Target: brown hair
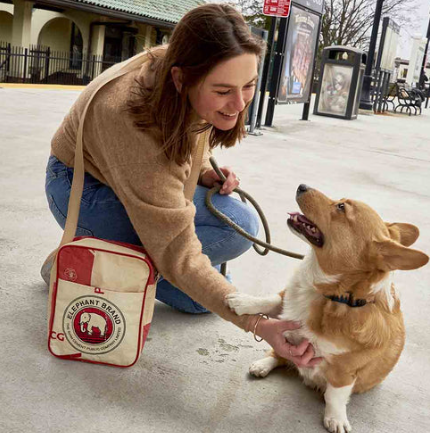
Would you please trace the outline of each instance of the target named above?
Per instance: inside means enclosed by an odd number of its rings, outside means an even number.
[[[191,130],[192,122],[192,108],[188,99],[188,91],[208,74],[217,64],[242,54],[254,54],[261,60],[264,48],[264,41],[253,36],[243,18],[233,7],[223,4],[206,4],[189,11],[179,22],[174,30],[166,50],[161,54],[157,48],[149,52],[153,63],[151,69],[155,70],[156,78],[153,88],[145,87],[144,77],[138,79],[137,97],[130,104],[130,110],[135,117],[134,125],[139,128],[154,131],[154,125],[157,136],[163,143],[162,147],[168,159],[179,164],[185,163],[190,157],[193,144],[191,134],[199,133],[210,128],[209,124],[201,125],[198,130]],[[237,123],[233,129],[225,131],[213,127],[210,137],[210,147],[213,148],[218,145],[231,147],[245,135],[245,122],[248,105],[239,115]],[[181,67],[183,78],[181,92],[177,92],[170,70],[175,66]]]

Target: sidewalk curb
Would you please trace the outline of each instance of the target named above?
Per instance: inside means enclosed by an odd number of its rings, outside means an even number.
[[[17,89],[28,89],[51,90],[71,90],[82,91],[86,86],[59,85],[37,84],[12,83],[0,83],[0,89],[4,88]]]

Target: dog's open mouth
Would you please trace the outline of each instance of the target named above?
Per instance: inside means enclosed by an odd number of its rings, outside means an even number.
[[[324,243],[324,238],[323,234],[316,225],[302,214],[295,212],[297,213],[289,213],[290,217],[287,221],[289,227],[299,234],[303,235],[309,242],[318,247],[322,247]]]

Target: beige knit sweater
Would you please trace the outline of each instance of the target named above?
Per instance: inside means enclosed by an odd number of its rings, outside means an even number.
[[[202,246],[196,235],[194,223],[195,206],[184,197],[184,185],[190,173],[191,162],[180,166],[167,160],[158,143],[150,134],[138,130],[133,124],[133,120],[127,109],[127,104],[138,74],[143,74],[149,83],[153,77],[149,62],[142,67],[108,84],[99,91],[92,102],[86,116],[84,130],[84,156],[85,170],[102,182],[110,186],[123,204],[140,239],[161,275],[203,306],[248,331],[249,316],[238,316],[225,305],[224,297],[236,289],[212,267],[209,258],[202,253]],[[69,167],[73,167],[76,137],[80,115],[102,75],[85,88],[63,121],[52,140],[52,154]],[[201,169],[201,174],[211,168],[206,154]]]

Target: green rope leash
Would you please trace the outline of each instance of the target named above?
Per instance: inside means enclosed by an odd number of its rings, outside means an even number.
[[[252,236],[226,216],[215,208],[212,202],[212,196],[221,189],[221,185],[217,185],[208,191],[205,202],[209,210],[218,218],[238,232],[241,235],[254,243],[253,246],[256,252],[261,255],[267,255],[269,251],[271,251],[290,257],[301,260],[305,256],[288,251],[271,245],[271,239],[269,227],[265,216],[261,208],[255,200],[247,193],[240,188],[236,188],[234,192],[238,193],[243,203],[247,203],[247,200],[254,206],[262,222],[265,234],[266,242]],[[224,175],[219,168],[214,157],[210,157],[210,161],[215,171],[218,175],[223,183],[226,179]],[[225,275],[226,265],[224,262],[221,268],[221,272]],[[262,251],[257,245],[264,247]]]

